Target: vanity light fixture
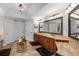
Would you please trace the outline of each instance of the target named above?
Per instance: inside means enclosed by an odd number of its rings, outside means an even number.
[[[74,10],[72,9],[78,5],[78,3],[71,3],[65,11],[67,13],[68,13],[72,10]]]
[[[70,15],[70,16],[75,18],[79,18],[79,16],[73,13],[73,14]]]

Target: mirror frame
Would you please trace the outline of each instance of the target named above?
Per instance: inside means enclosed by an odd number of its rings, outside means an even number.
[[[68,26],[69,24],[68,28],[69,32],[68,31],[68,36],[72,38],[77,39],[79,40],[79,39],[71,36],[71,19],[70,15],[75,12],[75,11],[79,9],[79,5],[77,5],[68,15]]]
[[[57,18],[56,18],[49,20],[44,21],[39,23],[39,33],[47,33],[54,34],[58,34],[63,35],[63,17],[59,17]],[[59,20],[57,19],[61,19],[61,33],[54,33],[47,31],[49,32],[41,31],[40,30],[40,24],[46,22],[52,21],[55,20]],[[48,28],[49,30],[49,25]]]

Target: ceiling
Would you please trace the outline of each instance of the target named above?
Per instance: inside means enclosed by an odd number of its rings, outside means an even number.
[[[69,5],[68,3],[50,3],[46,4],[37,14],[34,15],[37,17],[46,17],[50,15],[52,15],[58,13],[59,13],[65,10]]]
[[[16,9],[16,5],[18,4],[14,3],[0,3],[0,14],[1,12],[0,16],[3,15],[6,17],[10,17],[14,18],[12,17],[19,18],[23,18],[27,20],[31,18],[42,17],[48,16],[50,14],[54,14],[60,12],[64,10],[68,7],[69,4],[67,3],[23,3],[23,4],[25,7],[23,12],[18,12]],[[1,13],[2,11],[3,13],[4,14]]]
[[[41,8],[46,4],[44,4],[38,3],[40,4],[36,3],[35,4],[33,3],[30,4],[30,3],[23,4],[25,7],[23,12],[18,12],[16,8],[16,5],[18,4],[12,3],[0,3],[0,9],[1,7],[4,12],[6,17],[7,16],[10,17],[8,16],[12,17],[25,18],[27,18],[31,16]]]

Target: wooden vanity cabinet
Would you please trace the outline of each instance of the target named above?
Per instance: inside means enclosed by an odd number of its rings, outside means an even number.
[[[52,39],[52,38],[41,35],[37,34],[33,34],[36,36],[34,36],[35,40],[39,42],[39,44],[46,48],[47,49],[53,54],[55,55],[57,50],[57,47],[55,43],[55,39]]]

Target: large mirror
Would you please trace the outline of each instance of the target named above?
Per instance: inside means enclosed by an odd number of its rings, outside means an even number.
[[[70,12],[69,17],[69,36],[76,39],[79,39],[79,5],[76,7]]]
[[[63,19],[64,18],[60,17],[58,18],[57,18],[49,20],[42,22],[40,22],[39,27],[39,32],[45,32],[55,34],[62,34],[63,25],[62,21],[63,23]]]

